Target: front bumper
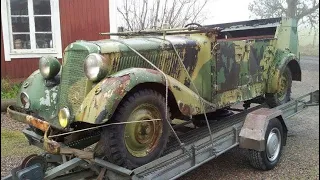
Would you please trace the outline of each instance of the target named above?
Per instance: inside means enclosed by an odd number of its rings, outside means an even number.
[[[13,106],[9,106],[7,109],[7,113],[9,117],[20,122],[31,125],[40,130],[44,132],[43,136],[36,133],[29,128],[23,130],[24,135],[26,136],[29,141],[29,143],[38,147],[44,150],[48,153],[52,154],[71,155],[71,154],[84,159],[90,160],[94,159],[94,155],[93,153],[69,147],[62,143],[49,139],[50,132],[52,131],[52,128],[49,123],[45,121],[25,113],[21,112],[20,112]]]
[[[51,130],[50,125],[49,123],[45,121],[25,113],[21,112],[20,112],[13,106],[9,106],[7,109],[7,113],[9,117],[13,119],[23,123],[28,124],[44,132],[43,136],[39,135],[28,129],[25,129],[23,132],[28,139],[30,143],[37,146],[42,149],[43,149],[48,152],[54,154],[59,154],[63,145],[63,144],[57,142],[49,139],[48,136]],[[41,145],[42,142],[42,147]]]

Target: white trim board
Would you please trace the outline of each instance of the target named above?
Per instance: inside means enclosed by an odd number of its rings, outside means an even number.
[[[51,13],[52,19],[51,17],[52,33],[52,39],[54,42],[54,48],[46,50],[44,49],[35,49],[33,42],[32,48],[34,49],[28,50],[23,50],[16,52],[11,51],[11,42],[12,40],[11,27],[10,13],[9,4],[10,0],[1,0],[1,15],[3,44],[4,48],[4,55],[5,61],[11,61],[11,59],[20,58],[37,58],[46,55],[50,55],[54,56],[58,58],[62,58],[62,51],[61,32],[60,21],[59,0],[50,0],[51,8]],[[32,0],[28,0],[29,11],[33,9],[31,5]],[[30,32],[30,41],[34,41],[34,34]],[[33,17],[28,23],[34,24]],[[31,30],[35,27],[30,26]],[[32,16],[33,12],[29,14]]]

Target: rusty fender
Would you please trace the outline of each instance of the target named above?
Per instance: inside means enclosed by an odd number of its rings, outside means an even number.
[[[107,122],[111,118],[117,107],[125,95],[131,90],[135,87],[140,84],[147,83],[157,83],[161,84],[165,87],[165,77],[159,72],[155,70],[143,68],[129,68],[118,72],[107,78],[106,78],[96,85],[88,94],[81,105],[75,117],[75,121],[80,121],[89,123],[94,124],[101,124]],[[195,93],[178,81],[171,77],[167,75],[168,81],[168,87],[170,92],[174,95],[177,104],[182,114],[186,115],[190,115],[199,114],[201,105],[198,97]]]

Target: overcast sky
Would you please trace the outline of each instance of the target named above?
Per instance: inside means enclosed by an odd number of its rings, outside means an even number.
[[[248,9],[249,2],[253,1],[251,0],[211,0],[208,5],[210,8],[210,10],[206,10],[206,12],[208,11],[212,13],[212,17],[207,19],[203,24],[207,25],[208,24],[215,24],[231,22],[249,20],[249,17],[250,13]]]
[[[202,25],[215,24],[223,23],[240,21],[249,20],[249,16],[250,14],[248,8],[249,2],[251,2],[254,0],[209,0],[208,4],[206,6],[203,10],[203,13],[206,13],[206,17],[209,17],[202,24],[201,22]],[[121,8],[124,0],[109,0],[111,8],[110,10],[111,18],[110,16],[111,31],[114,32],[117,30],[116,26],[120,26],[124,22],[121,15],[116,9],[117,6]],[[199,1],[204,1],[202,0],[196,0]]]

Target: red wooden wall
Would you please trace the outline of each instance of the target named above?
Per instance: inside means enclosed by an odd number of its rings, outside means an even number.
[[[59,0],[60,12],[61,30],[62,50],[71,43],[77,40],[97,40],[107,37],[99,35],[100,32],[109,32],[110,27],[109,20],[109,0]],[[34,71],[38,68],[38,58],[26,59],[11,59],[11,61],[5,61],[4,58],[3,40],[2,33],[2,24],[1,26],[1,78],[8,77],[14,79],[26,78]]]

